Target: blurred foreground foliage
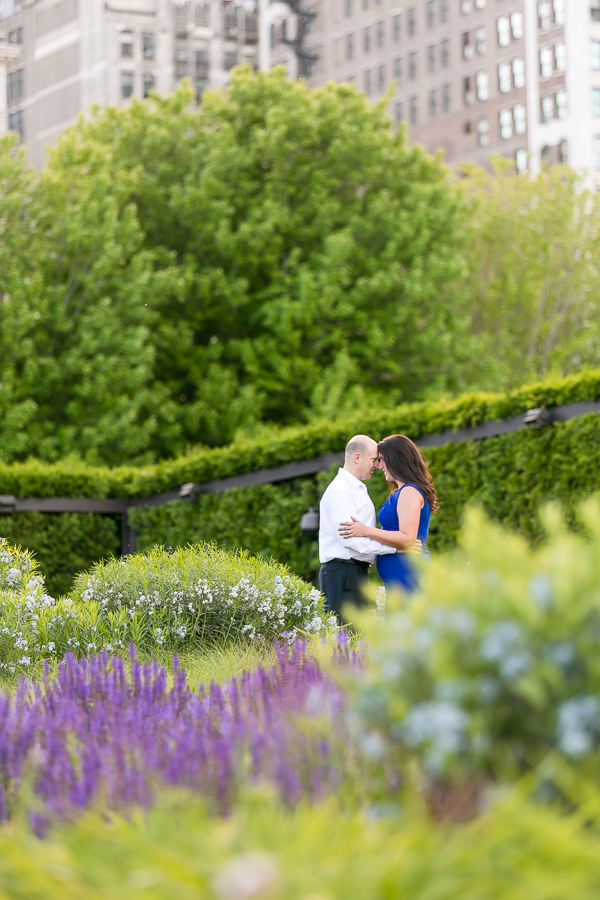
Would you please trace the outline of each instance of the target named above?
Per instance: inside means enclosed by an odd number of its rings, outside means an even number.
[[[187,797],[166,796],[160,806],[129,821],[110,814],[87,814],[75,825],[60,826],[41,843],[23,826],[13,824],[0,831],[0,897],[22,900],[110,900],[120,898],[152,900],[317,900],[457,900],[532,900],[596,899],[600,890],[600,837],[596,826],[577,814],[562,815],[556,810],[535,804],[513,790],[470,825],[437,825],[428,818],[416,798],[408,799],[404,812],[377,820],[361,812],[342,812],[334,800],[297,808],[294,813],[277,806],[267,790],[251,791],[229,819],[217,822]],[[600,798],[595,794],[596,814],[600,811]]]

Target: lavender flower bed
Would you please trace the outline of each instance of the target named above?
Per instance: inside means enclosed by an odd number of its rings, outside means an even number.
[[[242,780],[270,779],[283,799],[292,806],[302,797],[317,798],[340,784],[341,766],[338,754],[332,752],[331,739],[298,725],[297,715],[324,715],[343,732],[344,695],[307,652],[305,643],[297,641],[292,647],[277,646],[277,664],[241,675],[222,685],[190,687],[176,657],[173,661],[173,687],[167,687],[167,670],[156,663],[140,664],[132,648],[130,676],[121,658],[109,658],[106,652],[78,661],[71,654],[59,664],[57,677],[31,684],[23,679],[14,695],[0,693],[0,818],[9,819],[23,802],[24,791],[31,784],[34,799],[29,812],[34,829],[42,834],[53,820],[65,820],[98,803],[124,811],[136,805],[150,806],[159,785],[181,786],[204,794],[217,812],[226,813]],[[343,633],[336,654],[341,660],[352,657]]]

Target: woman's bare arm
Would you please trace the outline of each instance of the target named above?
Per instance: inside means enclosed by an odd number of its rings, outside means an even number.
[[[353,517],[351,522],[343,522],[338,529],[343,538],[358,537],[368,537],[399,550],[407,550],[413,547],[417,538],[421,510],[423,506],[423,498],[419,491],[413,487],[409,486],[402,490],[398,497],[397,508],[399,527],[398,531],[391,531],[365,526]]]

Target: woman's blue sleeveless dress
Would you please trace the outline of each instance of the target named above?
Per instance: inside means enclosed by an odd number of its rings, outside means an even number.
[[[408,553],[377,555],[376,560],[378,574],[386,587],[400,587],[405,591],[411,593],[418,589],[418,581]],[[430,554],[426,547],[431,515],[430,503],[416,484],[406,484],[390,495],[380,508],[378,516],[380,526],[387,531],[399,531],[399,522],[397,512],[397,503],[400,492],[407,486],[411,486],[417,489],[423,495],[424,503],[421,511],[417,537],[422,543],[421,555],[426,558],[430,558]]]

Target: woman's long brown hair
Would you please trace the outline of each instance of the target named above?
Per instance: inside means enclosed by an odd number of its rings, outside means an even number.
[[[439,508],[439,503],[433,481],[422,453],[412,440],[405,436],[397,434],[386,437],[378,445],[379,455],[383,458],[389,474],[398,482],[411,483],[419,487],[430,504],[431,512],[437,512]]]

